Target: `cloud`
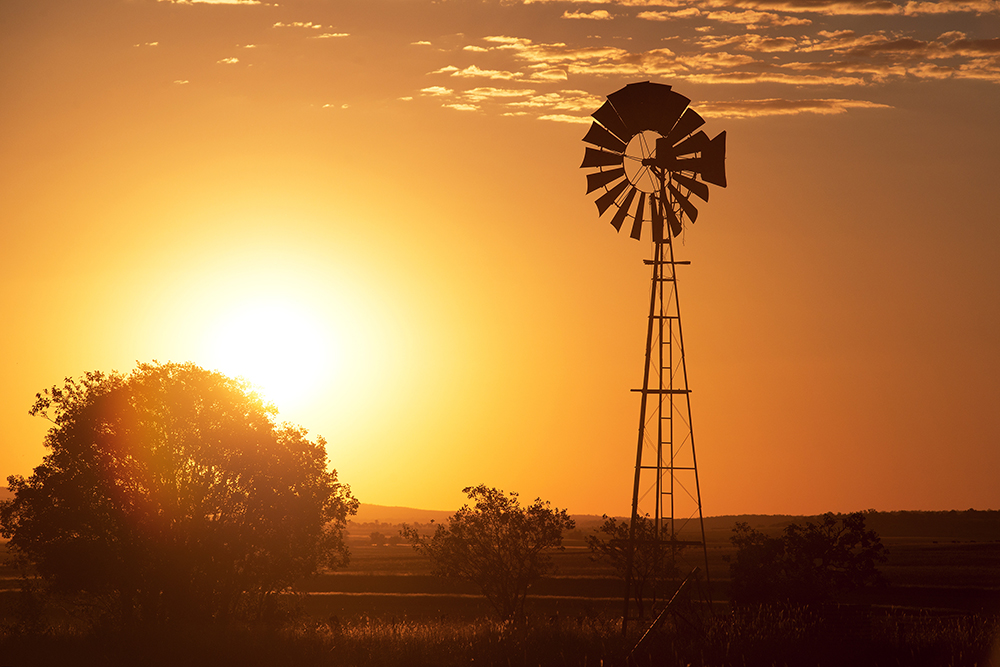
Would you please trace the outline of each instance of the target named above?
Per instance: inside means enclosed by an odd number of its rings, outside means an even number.
[[[450,76],[469,78],[475,77],[492,79],[493,80],[509,80],[519,78],[523,76],[521,73],[515,72],[482,69],[475,65],[471,65],[463,69],[457,69],[451,72]]]
[[[585,111],[589,113],[598,108],[604,102],[603,98],[591,94],[585,91],[577,90],[567,90],[531,96],[527,99],[510,103],[509,106],[516,108],[524,108],[547,109],[565,111]]]
[[[228,64],[226,65],[237,64],[239,61],[239,59],[235,57],[227,57],[217,61],[217,64]]]
[[[863,77],[840,76],[794,75],[772,72],[728,72],[726,73],[699,73],[682,75],[684,79],[693,83],[708,84],[743,84],[774,83],[800,86],[804,85],[813,86],[863,86],[867,83]]]
[[[949,13],[972,13],[980,15],[1000,12],[1000,4],[994,0],[944,0],[937,2],[911,1],[906,3],[903,8],[903,13],[909,16],[942,14]]]
[[[532,89],[518,89],[487,87],[478,87],[463,92],[462,94],[466,99],[476,101],[483,101],[489,99],[507,99],[517,97],[523,97],[533,95],[536,91]]]
[[[710,20],[753,27],[758,26],[769,26],[778,27],[804,25],[810,25],[812,20],[779,15],[774,13],[746,10],[741,12],[723,11],[716,11],[710,12],[705,16]]]
[[[1000,13],[1000,3],[996,0],[940,0],[936,1],[910,0],[902,4],[887,0],[701,0],[699,5],[705,8],[761,10],[771,10],[792,13],[812,13],[831,16],[860,15],[905,15],[909,16],[960,13],[970,13],[980,15]],[[525,4],[559,2],[583,4],[657,8],[669,8],[684,7],[690,4],[689,0],[520,0]],[[657,10],[640,12],[638,18],[645,20],[663,20],[694,15]]]
[[[189,80],[176,80],[172,83],[179,85],[184,85],[189,84]]]
[[[433,86],[431,87],[423,88],[420,92],[426,95],[437,96],[441,96],[453,94],[453,90],[451,89],[439,86]]]
[[[892,107],[888,105],[861,100],[837,99],[818,99],[792,100],[771,98],[771,99],[708,102],[699,104],[697,110],[702,116],[710,118],[748,118],[779,115],[789,115],[810,114],[829,115],[846,113],[850,109],[887,109]]]
[[[704,48],[714,48],[733,47],[739,50],[744,51],[770,53],[777,52],[786,52],[795,50],[799,42],[793,37],[765,37],[756,33],[748,33],[743,35],[733,36],[706,36],[698,39],[697,44]]]
[[[158,2],[168,2],[172,4],[211,4],[234,5],[259,5],[262,3],[258,0],[158,0]]]
[[[532,80],[541,81],[564,81],[568,79],[568,75],[565,69],[545,69],[534,72],[528,77]]]
[[[697,17],[701,16],[702,12],[696,8],[692,7],[670,11],[646,11],[637,13],[637,18],[641,20],[654,21],[667,21],[676,19]]]
[[[473,104],[457,103],[451,103],[442,105],[443,107],[455,109],[461,111],[475,111],[480,110],[478,106]]]
[[[137,43],[133,45],[136,47],[154,47],[159,45],[159,41],[154,41],[153,42]]]
[[[411,42],[411,45],[424,46],[431,46],[432,44],[430,41],[422,40],[420,41]]]
[[[480,46],[472,45],[468,45],[462,48],[466,51],[479,52],[487,52],[488,49]]]
[[[340,38],[348,37],[351,35],[348,33],[321,33],[323,34],[315,35],[311,36],[312,39],[317,39]]]
[[[560,18],[567,19],[601,20],[610,20],[613,18],[607,10],[595,10],[588,13],[584,12],[575,12],[565,11]]]
[[[575,124],[588,125],[593,121],[588,117],[582,117],[563,114],[548,114],[537,117],[540,120]]]
[[[287,23],[279,21],[279,22],[274,23],[272,27],[279,28],[301,28],[320,29],[324,26],[311,22],[299,22],[299,21]]]

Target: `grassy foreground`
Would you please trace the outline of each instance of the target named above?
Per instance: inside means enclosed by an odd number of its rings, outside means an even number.
[[[521,628],[485,620],[429,620],[362,618],[322,621],[301,619],[282,626],[199,627],[142,629],[133,632],[59,629],[25,632],[9,625],[0,637],[0,663],[7,665],[131,665],[200,667],[232,665],[402,667],[467,665],[504,667],[523,666],[719,666],[748,667],[842,665],[910,665],[916,667],[1000,666],[997,650],[998,621],[992,617],[969,615],[944,617],[902,615],[890,613],[819,613],[806,610],[758,609],[703,618],[671,619],[655,632],[627,659],[628,649],[620,635],[620,620],[600,618],[534,618]]]

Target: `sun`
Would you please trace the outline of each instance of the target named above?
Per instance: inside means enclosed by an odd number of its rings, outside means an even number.
[[[234,305],[219,313],[214,324],[210,326],[206,343],[206,364],[227,375],[246,379],[269,401],[281,411],[303,407],[336,377],[340,345],[333,330],[316,312],[292,299],[262,298]]]

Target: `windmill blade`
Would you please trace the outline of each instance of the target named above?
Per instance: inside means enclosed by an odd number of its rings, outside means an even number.
[[[599,210],[599,215],[603,215],[606,210],[610,207],[625,188],[631,186],[627,179],[624,179],[598,198],[595,202]]]
[[[653,239],[654,243],[662,243],[664,239],[663,236],[664,226],[663,209],[660,207],[665,207],[665,203],[662,198],[658,198],[653,194],[650,195],[651,205],[651,215]]]
[[[619,139],[597,122],[593,122],[588,132],[583,141],[606,149],[615,152],[623,153],[628,145]]]
[[[727,183],[725,168],[726,138],[726,132],[723,131],[713,139],[712,139],[708,147],[702,151],[702,158],[705,163],[701,171],[703,180],[721,187],[726,187]]]
[[[669,155],[677,156],[701,152],[708,148],[710,141],[708,137],[703,131],[699,131],[670,149]],[[659,149],[659,140],[657,143]]]
[[[676,173],[671,175],[673,179],[685,187],[691,192],[707,203],[709,199],[709,189],[706,184],[681,174]]]
[[[628,192],[625,198],[619,206],[619,210],[615,214],[611,222],[617,231],[620,231],[622,225],[627,216],[633,200],[634,200],[637,191],[633,186]]]
[[[630,84],[608,96],[618,115],[633,134],[646,130],[657,130],[663,135],[673,127],[689,103],[689,99],[672,91],[669,85],[646,82]]]
[[[677,217],[671,206],[668,205],[664,207],[671,232],[671,237],[679,237],[683,230],[682,222]]]
[[[630,235],[634,240],[640,240],[641,234],[641,230],[643,219],[643,213],[646,196],[646,192],[640,191],[639,196],[639,200],[633,224]]]
[[[623,165],[624,155],[597,149],[586,147],[585,152],[585,156],[581,168],[621,165]]]
[[[683,195],[672,183],[667,183],[671,193],[680,206],[684,213],[693,224],[696,221],[698,214],[697,210],[690,202],[687,196]]]
[[[592,116],[607,129],[623,141],[627,143],[635,132],[630,131],[619,115],[610,101],[606,101]]]
[[[587,194],[625,175],[625,171],[623,167],[597,172],[587,175],[588,187]]]
[[[669,144],[673,145],[704,124],[704,119],[691,108],[687,108],[677,123],[665,136],[669,140]]]

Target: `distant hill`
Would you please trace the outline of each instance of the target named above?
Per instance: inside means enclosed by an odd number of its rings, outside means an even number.
[[[362,503],[359,507],[356,515],[350,519],[354,523],[384,523],[389,524],[416,523],[445,522],[455,511],[429,510],[395,506],[386,506]]]

